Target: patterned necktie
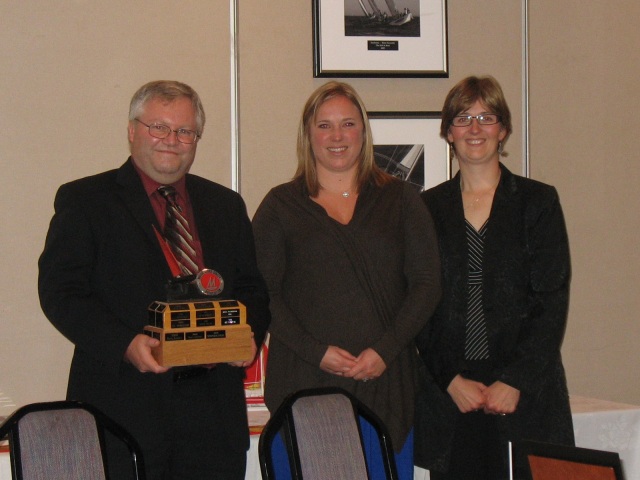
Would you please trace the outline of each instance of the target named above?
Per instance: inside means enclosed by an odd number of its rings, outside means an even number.
[[[176,191],[174,187],[170,186],[160,186],[157,191],[165,198],[167,203],[166,207],[164,235],[172,250],[179,264],[184,275],[189,275],[198,273],[199,269],[197,262],[197,253],[194,247],[194,241],[187,220],[182,214],[182,208],[176,203]]]

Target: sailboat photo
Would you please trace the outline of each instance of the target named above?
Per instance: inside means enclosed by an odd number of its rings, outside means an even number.
[[[361,8],[370,21],[378,21],[392,25],[402,25],[409,22],[414,18],[412,14],[407,7],[401,12],[396,6],[394,0],[385,0],[387,7],[389,13],[382,11],[377,5],[375,0],[358,0]],[[365,7],[365,2],[369,5]]]
[[[424,145],[420,144],[414,144],[412,145],[374,145],[374,159],[376,163],[382,170],[399,179],[410,183],[418,192],[422,192],[425,188],[424,151]]]
[[[419,0],[345,0],[345,36],[392,36],[407,37],[420,36],[419,20]]]

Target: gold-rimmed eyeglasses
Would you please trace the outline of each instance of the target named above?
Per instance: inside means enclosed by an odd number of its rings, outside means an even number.
[[[173,130],[167,125],[155,123],[150,125],[143,122],[137,118],[134,119],[146,127],[147,127],[150,135],[156,138],[163,139],[169,136],[173,132],[175,132],[178,141],[185,144],[192,144],[197,142],[200,137],[199,133],[195,131],[186,129],[179,129]]]

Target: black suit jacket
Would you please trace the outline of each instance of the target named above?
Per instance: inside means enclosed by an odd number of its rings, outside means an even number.
[[[560,351],[566,325],[569,295],[570,269],[569,247],[563,214],[555,188],[536,181],[517,176],[501,165],[501,180],[495,193],[484,246],[483,269],[483,303],[493,368],[493,381],[499,380],[520,390],[521,399],[516,413],[501,418],[502,434],[509,439],[530,438],[558,443],[573,443],[573,434],[565,376]],[[468,254],[459,173],[455,178],[423,193],[423,198],[432,215],[438,236],[443,276],[443,296],[435,314],[417,339],[421,356],[435,385],[431,389],[433,403],[443,400],[453,403],[445,390],[456,375],[465,371],[464,351],[467,296]],[[440,410],[437,418],[432,415],[428,422],[441,422],[439,439],[430,438],[426,443],[446,449],[448,425],[453,425],[453,420],[444,418]]]
[[[71,182],[60,187],[55,200],[55,211],[40,260],[39,290],[41,305],[47,317],[75,346],[68,386],[68,397],[92,403],[127,428],[144,446],[150,436],[161,435],[168,416],[173,379],[171,374],[142,374],[122,360],[128,345],[147,323],[147,308],[152,301],[166,299],[165,284],[172,276],[153,229],[157,221],[139,176],[130,158],[121,168]],[[243,201],[237,193],[205,179],[188,174],[186,182],[202,247],[205,265],[221,274],[225,283],[221,296],[238,299],[247,306],[248,319],[259,345],[264,337],[269,320],[266,288],[256,265],[252,231]],[[243,369],[219,364],[209,386],[215,393],[210,409],[202,415],[218,415],[229,445],[233,448],[246,449],[249,443],[243,387]]]

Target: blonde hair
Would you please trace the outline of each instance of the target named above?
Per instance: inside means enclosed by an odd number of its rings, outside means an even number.
[[[310,196],[317,196],[320,186],[317,176],[316,162],[311,145],[311,127],[316,116],[318,110],[322,104],[331,99],[340,96],[344,97],[351,101],[360,113],[363,121],[363,144],[358,160],[358,167],[356,177],[356,184],[359,192],[367,182],[372,182],[377,185],[382,185],[388,182],[391,176],[385,173],[375,165],[372,135],[367,113],[363,102],[353,87],[346,83],[331,81],[321,86],[312,93],[304,106],[298,128],[297,149],[298,166],[293,180],[304,181]]]

